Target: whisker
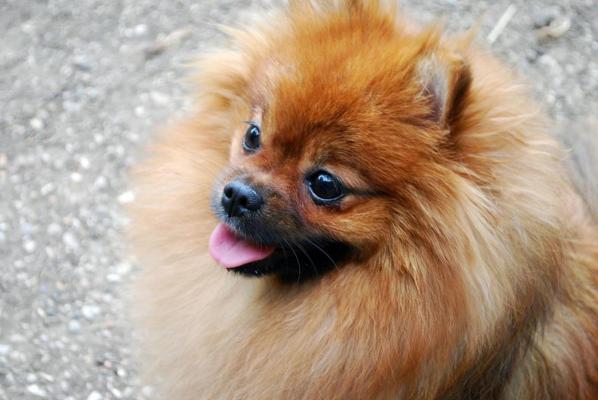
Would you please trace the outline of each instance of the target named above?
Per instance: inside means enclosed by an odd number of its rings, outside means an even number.
[[[308,238],[305,239],[313,246],[321,252],[331,261],[337,271],[339,269],[338,266],[332,257],[323,249],[315,243],[315,242]]]
[[[292,252],[293,253],[297,263],[298,271],[298,276],[297,283],[301,282],[300,281],[301,273],[301,267],[299,259],[292,245],[285,239],[283,239],[286,244]],[[284,250],[284,246],[282,246],[283,252]],[[286,256],[286,251],[285,254]]]
[[[299,242],[295,242],[295,244],[299,250],[301,250],[303,254],[307,257],[310,262],[316,276],[317,278],[319,275],[319,273],[316,265],[311,258],[308,253]]]

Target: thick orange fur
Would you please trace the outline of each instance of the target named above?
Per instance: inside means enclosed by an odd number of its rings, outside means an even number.
[[[598,231],[565,174],[561,148],[546,135],[542,117],[511,73],[465,38],[443,38],[437,29],[419,30],[407,26],[379,1],[333,1],[291,2],[290,10],[247,31],[235,31],[236,49],[212,54],[202,61],[196,112],[189,120],[168,129],[137,173],[138,201],[133,210],[136,247],[145,269],[136,286],[136,301],[149,375],[166,399],[492,399],[598,399]],[[352,179],[384,192],[384,196],[351,201],[334,212],[296,200],[305,221],[362,249],[361,257],[315,280],[295,285],[283,284],[272,278],[250,279],[232,274],[215,265],[207,251],[208,236],[217,222],[209,207],[213,184],[225,166],[244,162],[237,151],[243,121],[249,119],[256,105],[269,107],[263,135],[271,134],[271,149],[249,165],[275,184],[292,193],[301,165],[327,147],[335,149],[334,162]],[[347,135],[327,124],[339,115]]]

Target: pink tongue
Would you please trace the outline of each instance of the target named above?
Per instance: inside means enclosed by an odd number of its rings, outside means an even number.
[[[274,247],[259,247],[244,240],[237,236],[224,224],[220,223],[213,231],[209,240],[209,250],[212,257],[220,264],[226,268],[235,268],[253,262],[267,258],[274,251]]]

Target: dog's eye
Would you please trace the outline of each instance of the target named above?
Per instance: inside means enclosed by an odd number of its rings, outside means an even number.
[[[261,136],[260,128],[256,125],[251,122],[246,132],[244,137],[243,146],[244,150],[249,153],[254,152],[260,147],[260,134]]]
[[[338,178],[327,172],[322,170],[318,170],[307,177],[307,183],[311,197],[317,204],[324,205],[328,205],[338,201],[343,197],[345,193],[344,188]]]

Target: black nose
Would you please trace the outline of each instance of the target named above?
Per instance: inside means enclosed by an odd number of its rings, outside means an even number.
[[[252,187],[249,185],[238,181],[234,181],[224,186],[221,203],[225,211],[229,217],[239,217],[249,212],[254,212],[260,209],[264,203],[262,196]]]

